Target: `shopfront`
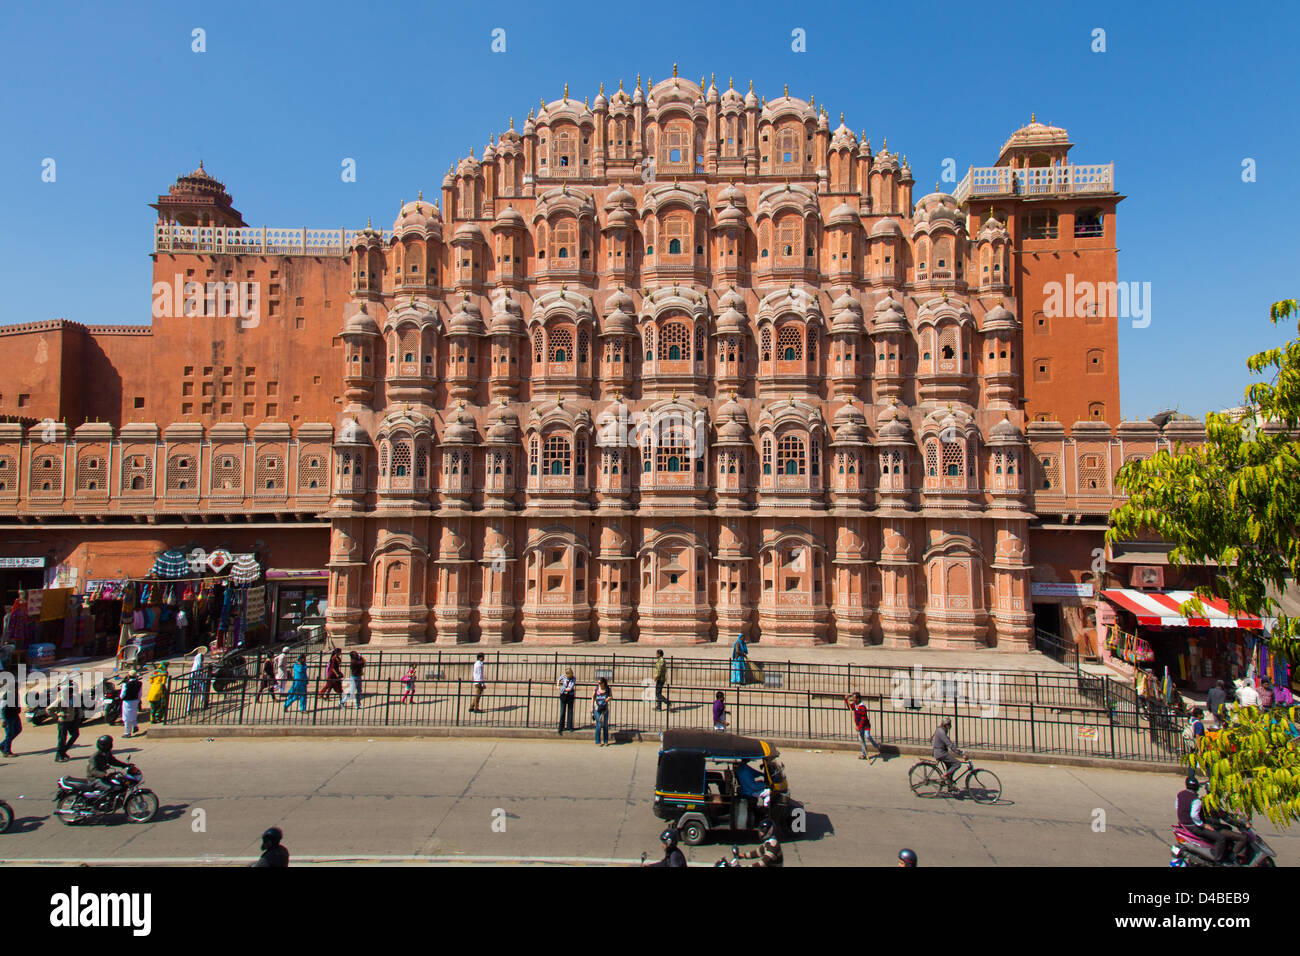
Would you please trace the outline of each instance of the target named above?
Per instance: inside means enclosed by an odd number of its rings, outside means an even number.
[[[1142,591],[1131,589],[1107,589],[1099,593],[1115,610],[1114,619],[1107,626],[1107,645],[1113,655],[1162,679],[1166,673],[1175,687],[1204,692],[1218,680],[1233,680],[1246,675],[1261,639],[1265,637],[1265,622],[1259,618],[1230,611],[1225,601],[1202,598],[1206,616],[1186,618],[1177,609],[1193,596],[1191,591]]]
[[[0,593],[5,608],[11,608],[21,592],[43,589],[46,557],[26,557],[0,556]]]
[[[286,643],[293,639],[298,627],[324,626],[328,594],[328,572],[322,569],[290,569],[270,568],[265,575],[271,593],[269,597],[274,611],[272,642]]]

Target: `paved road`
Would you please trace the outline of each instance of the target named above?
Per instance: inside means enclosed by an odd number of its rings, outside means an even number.
[[[0,857],[4,860],[143,861],[254,858],[262,828],[280,824],[296,860],[359,857],[402,863],[413,857],[488,861],[550,860],[594,863],[636,859],[642,850],[655,851],[659,824],[650,811],[657,747],[652,741],[599,748],[584,738],[559,741],[324,739],[122,741],[163,803],[159,821],[143,826],[124,823],[71,828],[49,816],[54,779],[65,768],[80,774],[89,746],[76,748],[77,763],[54,765],[51,754],[27,755],[54,743],[50,728],[28,728],[17,741],[18,759],[0,761],[0,795],[16,809],[16,828],[0,838]],[[787,847],[791,865],[892,865],[899,846],[913,846],[925,865],[1165,865],[1168,827],[1181,777],[1174,775],[992,763],[1005,788],[1004,803],[988,807],[955,800],[923,801],[912,796],[905,781],[913,757],[865,763],[850,753],[791,750],[784,754],[793,791],[809,808],[809,837]],[[1264,824],[1283,866],[1300,859],[1300,833],[1278,837]],[[694,862],[713,862],[726,847],[708,846],[687,851]],[[1105,832],[1092,829],[1097,809],[1105,812]],[[96,727],[87,727],[82,741],[92,743]]]

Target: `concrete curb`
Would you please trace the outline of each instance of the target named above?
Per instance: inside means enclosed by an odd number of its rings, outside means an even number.
[[[557,742],[565,740],[552,732],[532,728],[458,727],[400,727],[244,726],[165,725],[149,728],[147,738],[154,740],[241,738],[373,738],[396,739],[447,738],[492,739],[536,739]],[[978,761],[1022,763],[1041,766],[1056,766],[1176,774],[1185,774],[1182,765],[1145,761],[1127,761],[1071,755],[1034,754],[974,749]],[[822,750],[856,752],[860,747],[855,741],[815,740],[764,736],[763,739],[787,750]],[[885,755],[931,756],[931,748],[921,745],[885,745]],[[652,732],[614,731],[610,735],[620,743],[655,741],[657,735]],[[567,739],[589,742],[587,733],[578,730]]]

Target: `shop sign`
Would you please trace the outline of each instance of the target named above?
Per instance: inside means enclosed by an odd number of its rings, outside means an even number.
[[[209,569],[214,573],[219,573],[227,567],[233,559],[229,552],[222,549],[218,549],[207,556],[206,563]]]
[[[262,622],[265,615],[265,586],[248,587],[246,603],[246,623],[251,626]]]
[[[0,557],[0,569],[38,569],[45,567],[46,557]]]
[[[1050,596],[1067,597],[1090,598],[1094,596],[1094,587],[1092,583],[1077,584],[1068,582],[1031,582],[1031,596]]]

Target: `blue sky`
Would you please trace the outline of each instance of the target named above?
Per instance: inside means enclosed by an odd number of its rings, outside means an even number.
[[[1113,162],[1124,201],[1119,210],[1120,280],[1152,283],[1152,322],[1142,330],[1121,325],[1122,412],[1131,419],[1171,406],[1193,414],[1238,403],[1248,380],[1245,357],[1295,331],[1269,325],[1268,304],[1297,293],[1297,74],[1294,47],[1300,16],[1292,5],[1147,3],[1033,4],[810,3],[545,5],[504,1],[490,4],[202,2],[10,5],[0,43],[0,273],[5,289],[0,324],[63,317],[86,323],[145,323],[150,310],[151,201],[199,161],[226,183],[249,224],[332,228],[390,224],[402,198],[436,197],[448,165],[539,103],[559,96],[566,81],[577,98],[643,76],[710,74],[769,96],[814,94],[833,117],[909,156],[920,197],[940,178],[941,164],[991,165],[1004,138],[1031,116],[1069,128],[1076,163]],[[357,182],[340,181],[344,157],[357,160]],[[492,29],[506,29],[506,53],[491,52]],[[206,30],[207,53],[191,51],[194,28]],[[56,160],[56,182],[41,182],[43,159]],[[795,28],[806,30],[807,52],[791,51]],[[1241,181],[1245,158],[1256,160],[1257,182]],[[1091,52],[1095,28],[1105,29],[1106,52]]]

